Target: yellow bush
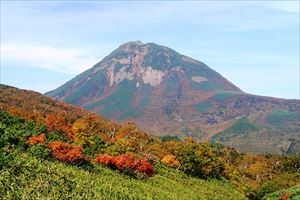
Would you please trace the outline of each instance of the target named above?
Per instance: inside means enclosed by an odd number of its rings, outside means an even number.
[[[180,163],[176,158],[176,156],[172,155],[165,155],[162,159],[161,161],[162,163],[171,167],[177,167],[181,164]]]

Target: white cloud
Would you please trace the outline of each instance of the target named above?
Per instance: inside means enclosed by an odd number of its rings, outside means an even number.
[[[45,46],[18,45],[12,44],[9,44],[1,46],[1,65],[7,63],[21,66],[23,65],[45,69],[51,70],[53,71],[66,73],[77,74],[91,67],[99,61],[99,58],[88,55],[88,51],[83,49],[77,48],[58,48],[45,45]]]

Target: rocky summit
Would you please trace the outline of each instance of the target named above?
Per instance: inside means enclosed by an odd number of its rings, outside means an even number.
[[[244,92],[221,75],[202,62],[181,54],[169,48],[152,43],[143,44],[140,40],[123,44],[94,66],[53,91],[46,93],[46,95],[96,112],[110,119],[118,121],[134,120],[140,128],[155,135],[165,136],[175,136],[179,138],[192,137],[200,141],[209,141],[235,147],[243,151],[258,153],[262,152],[279,153],[291,153],[300,152],[300,100],[289,100],[251,95]]]

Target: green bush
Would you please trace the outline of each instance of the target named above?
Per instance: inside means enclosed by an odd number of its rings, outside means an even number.
[[[188,143],[183,145],[179,152],[178,158],[181,163],[180,169],[186,173],[186,174],[202,178],[220,178],[224,176],[224,171],[225,169],[224,164],[216,155],[211,145],[205,143],[201,144],[195,143]]]
[[[300,173],[300,154],[296,155],[294,155],[288,156],[284,158],[284,161],[282,165],[282,171],[284,172],[288,171],[298,173]]]
[[[47,148],[40,144],[36,144],[38,145],[31,145],[28,151],[29,151],[30,154],[39,158],[46,159],[50,159],[51,157],[51,153],[50,149]]]
[[[29,136],[34,135],[38,135],[46,131],[46,130],[45,126],[37,126],[34,122],[30,121],[24,121],[24,120],[17,117],[12,116],[7,113],[3,111],[0,111],[0,147],[10,146],[10,147],[26,149],[29,146],[26,144],[26,140]]]
[[[14,159],[13,155],[4,150],[0,148],[0,170],[2,170],[2,169],[7,167],[12,163]]]
[[[261,199],[264,200],[278,200],[281,195],[284,195],[289,194],[289,196],[288,200],[300,200],[300,185],[299,185],[292,187],[288,189],[286,189],[280,190],[266,195]]]

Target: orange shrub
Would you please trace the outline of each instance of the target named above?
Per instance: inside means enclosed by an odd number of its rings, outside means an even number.
[[[61,130],[65,132],[67,135],[69,139],[73,140],[74,138],[74,134],[72,128],[73,127],[69,124],[68,123],[66,119],[60,116],[54,115],[55,114],[51,114],[47,116],[45,120],[45,123],[49,131],[57,131]]]
[[[112,163],[112,156],[111,156],[107,154],[103,154],[105,155],[100,155],[96,156],[95,161],[101,164],[108,166]]]
[[[154,175],[154,171],[153,167],[147,160],[143,159],[139,159],[133,155],[129,154],[124,154],[117,156],[112,156],[105,154],[103,155],[98,155],[95,160],[99,163],[112,168],[117,169],[128,174],[138,176],[136,175],[141,174],[145,177],[149,177]]]
[[[52,157],[65,162],[70,163],[76,163],[82,161],[84,157],[83,154],[83,148],[80,146],[73,145],[64,143],[60,141],[54,141],[56,142],[49,143],[48,146],[49,147],[51,151]]]
[[[46,140],[46,136],[44,133],[38,136],[32,135],[34,136],[32,136],[27,139],[27,143],[31,145],[36,144],[41,144],[45,142]]]
[[[172,155],[166,155],[162,158],[161,162],[166,165],[173,167],[177,167],[181,164],[180,163],[176,158],[176,156]]]

